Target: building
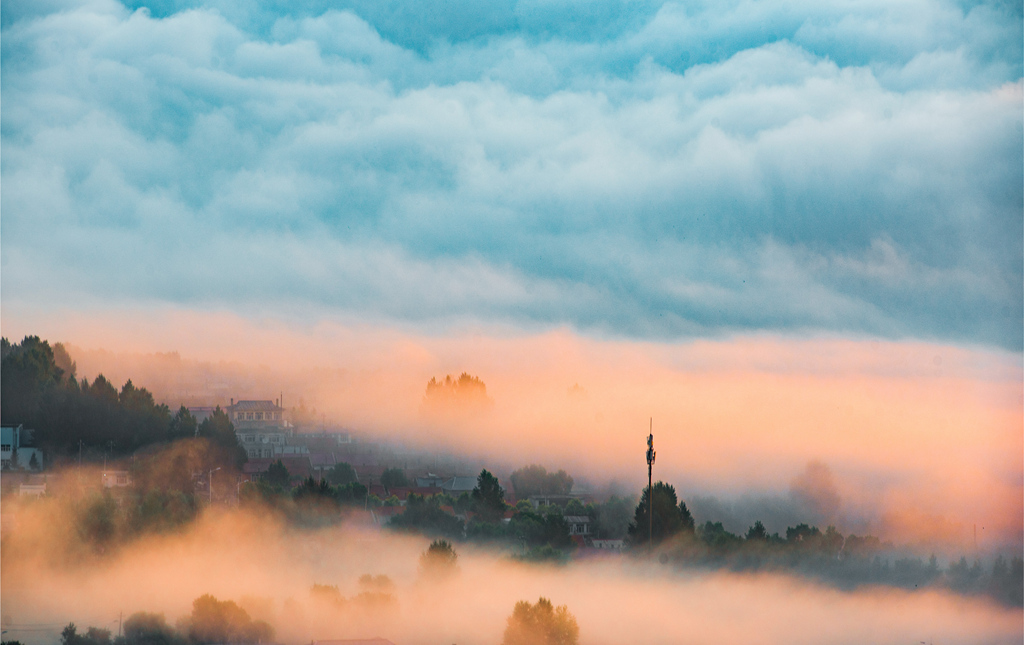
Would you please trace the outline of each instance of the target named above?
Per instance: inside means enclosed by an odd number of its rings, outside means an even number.
[[[419,487],[441,487],[445,479],[433,473],[428,473],[424,476],[415,478],[416,486]]]
[[[285,409],[279,406],[279,401],[259,400],[241,400],[236,403],[231,398],[231,403],[226,410],[232,423],[237,431],[244,430],[253,430],[272,429],[290,427],[287,422]]]
[[[596,539],[591,541],[591,546],[596,549],[607,550],[617,552],[623,551],[625,547],[624,540],[620,539]]]
[[[570,537],[576,536],[580,536],[585,539],[590,537],[591,531],[591,518],[588,516],[567,515],[562,517],[568,525]]]
[[[125,470],[107,470],[102,472],[102,486],[105,488],[124,488],[131,485],[131,480],[129,472]]]
[[[464,493],[471,493],[476,486],[477,482],[477,477],[469,476],[454,476],[440,485],[443,492],[456,499]]]
[[[276,455],[295,454],[296,450],[286,451],[288,439],[292,434],[292,429],[286,418],[286,410],[279,405],[279,401],[255,400],[235,401],[231,398],[231,403],[226,409],[240,443],[250,459],[259,458],[271,458]]]
[[[32,430],[24,428],[22,424],[17,425],[8,425],[0,427],[0,467],[4,470],[12,469],[37,471],[43,468],[43,456],[42,452],[31,446]]]

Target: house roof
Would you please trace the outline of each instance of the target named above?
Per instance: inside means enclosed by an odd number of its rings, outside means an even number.
[[[471,492],[476,486],[477,478],[470,476],[454,476],[440,485],[444,491],[456,496],[464,492]]]
[[[249,400],[245,401],[239,401],[232,405],[228,406],[228,409],[234,412],[242,411],[246,412],[253,411],[284,411],[284,409],[276,405],[273,401],[265,400]]]
[[[591,518],[588,516],[564,516],[564,520],[568,523],[578,524],[583,523],[587,523],[591,522]]]
[[[330,468],[334,466],[338,463],[333,453],[317,453],[309,452],[309,457],[312,467],[317,468]]]
[[[291,477],[299,477],[304,479],[312,474],[312,469],[308,455],[296,456],[281,455],[283,456],[271,458],[251,458],[243,465],[243,472],[248,474],[265,473],[272,464],[279,460],[282,462],[287,469]]]

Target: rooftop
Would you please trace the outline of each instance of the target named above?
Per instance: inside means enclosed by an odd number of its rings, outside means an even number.
[[[233,412],[264,411],[284,411],[284,408],[280,407],[270,400],[251,400],[241,401],[241,400],[227,407]]]

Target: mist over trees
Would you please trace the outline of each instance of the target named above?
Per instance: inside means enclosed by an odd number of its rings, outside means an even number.
[[[447,374],[443,381],[433,377],[427,382],[423,403],[426,410],[430,412],[445,412],[482,410],[490,407],[493,403],[488,395],[485,383],[478,377],[463,372],[456,379]]]
[[[431,579],[445,579],[457,573],[458,569],[457,561],[458,557],[451,543],[446,540],[434,540],[420,558],[419,567],[420,575]]]
[[[536,604],[532,604],[527,601],[516,602],[512,615],[508,618],[501,645],[576,645],[579,641],[579,627],[577,621],[565,605],[554,607],[550,600],[541,596]]]
[[[267,622],[251,618],[248,612],[233,601],[221,601],[209,594],[204,594],[193,601],[191,613],[181,619],[175,627],[169,626],[163,614],[143,612],[132,613],[123,623],[123,636],[111,639],[111,630],[89,627],[85,634],[79,634],[75,623],[70,623],[61,631],[61,645],[195,645],[273,643],[274,630]]]
[[[567,495],[571,493],[574,482],[572,477],[565,471],[560,469],[555,473],[550,473],[542,466],[534,464],[515,470],[509,477],[517,499],[526,499],[533,496],[546,495]]]
[[[635,509],[633,521],[628,525],[628,543],[634,547],[648,543],[649,534],[654,544],[658,544],[680,533],[692,533],[694,529],[694,521],[684,502],[679,501],[674,486],[659,481],[653,485],[653,495],[649,489],[645,488]],[[653,500],[653,505],[648,505],[649,495]],[[653,524],[650,518],[653,512]]]

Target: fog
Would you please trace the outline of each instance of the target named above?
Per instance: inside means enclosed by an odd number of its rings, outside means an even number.
[[[24,330],[68,343],[82,376],[93,378],[101,371],[117,385],[130,378],[169,404],[226,404],[230,398],[283,398],[289,408],[302,401],[325,423],[345,426],[371,439],[400,442],[414,449],[464,455],[501,473],[532,462],[565,469],[598,487],[614,480],[633,495],[645,484],[644,439],[652,416],[658,454],[654,477],[674,484],[684,499],[714,498],[721,507],[767,506],[780,509],[779,522],[789,521],[788,508],[812,515],[801,520],[835,523],[843,532],[869,532],[897,542],[944,544],[955,550],[971,546],[976,525],[981,549],[1020,547],[1024,521],[1024,446],[1020,359],[1016,354],[989,349],[910,342],[824,338],[799,340],[780,336],[747,336],[688,342],[661,343],[587,337],[564,330],[530,335],[496,328],[456,330],[437,337],[384,326],[375,328],[320,321],[313,326],[271,320],[256,323],[228,314],[164,311],[154,314],[111,312],[52,318]],[[440,413],[423,405],[427,381],[465,371],[484,380],[490,404]],[[822,463],[830,473],[831,502],[798,494],[793,482],[810,463]],[[15,338],[28,320],[4,330]],[[759,511],[738,513],[743,523]]]
[[[435,643],[498,643],[515,601],[544,596],[568,607],[580,624],[580,643],[900,643],[1018,643],[1023,635],[1020,611],[931,589],[919,592],[877,589],[842,592],[781,575],[676,572],[664,566],[630,558],[597,558],[555,567],[520,564],[499,553],[457,544],[459,572],[443,582],[420,577],[418,561],[429,541],[382,532],[353,516],[334,527],[316,530],[292,529],[265,514],[220,509],[206,512],[184,532],[145,537],[103,553],[75,550],[68,507],[58,499],[42,499],[4,510],[17,512],[17,527],[5,529],[2,576],[3,612],[9,635],[29,644],[55,642],[60,628],[68,622],[117,629],[117,618],[138,611],[163,612],[171,623],[190,612],[192,600],[205,593],[236,602],[275,628],[277,642],[300,644],[316,639],[384,637],[400,645]],[[358,580],[363,574],[386,575],[393,581],[394,603],[360,603],[354,598],[361,590]],[[349,602],[339,607],[310,594],[312,584],[336,585]],[[49,626],[37,631],[16,631],[39,625]]]

